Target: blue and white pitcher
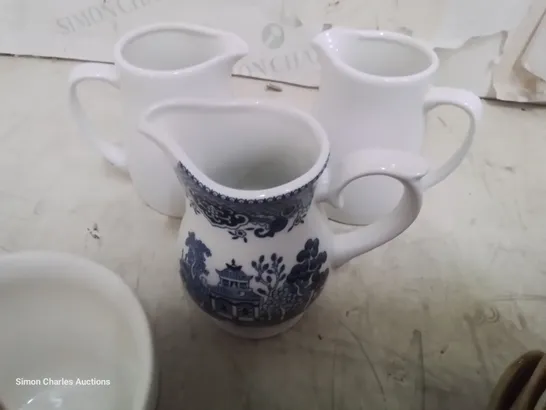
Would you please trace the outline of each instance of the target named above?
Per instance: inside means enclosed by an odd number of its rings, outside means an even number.
[[[226,330],[241,337],[258,338],[273,336],[293,326],[323,290],[329,273],[350,260],[393,239],[410,226],[419,214],[422,202],[421,178],[427,173],[426,163],[418,156],[403,152],[379,150],[355,152],[347,156],[336,168],[326,171],[329,154],[329,143],[324,130],[311,116],[291,108],[258,101],[211,102],[188,100],[168,100],[150,107],[141,119],[140,130],[165,152],[185,189],[187,198],[186,213],[181,224],[178,244],[180,251],[180,274],[186,289],[195,303]],[[400,181],[406,190],[398,207],[384,219],[349,233],[335,234],[318,204],[325,202],[340,207],[340,194],[351,181],[373,175],[384,175]]]

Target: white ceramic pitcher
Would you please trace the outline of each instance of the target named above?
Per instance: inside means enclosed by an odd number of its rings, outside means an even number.
[[[234,64],[249,52],[247,44],[234,34],[196,25],[162,23],[139,28],[124,35],[115,45],[114,54],[115,65],[87,63],[76,66],[70,74],[70,103],[73,115],[81,132],[111,164],[122,169],[127,169],[138,194],[149,206],[167,216],[180,217],[184,214],[185,199],[184,192],[173,171],[167,164],[163,152],[136,131],[139,114],[151,104],[166,98],[179,97],[226,99],[232,98],[231,75]],[[77,94],[77,86],[85,80],[100,80],[120,89],[124,116],[125,137],[123,149],[101,138],[85,115]]]
[[[402,34],[378,31],[361,31],[339,27],[320,33],[313,41],[313,46],[318,53],[321,66],[321,83],[313,114],[326,131],[331,143],[331,164],[339,163],[345,155],[356,150],[365,149],[392,149],[415,153],[421,152],[424,133],[425,113],[440,105],[453,105],[465,111],[469,115],[470,125],[467,134],[461,145],[441,167],[431,171],[421,182],[424,190],[443,180],[459,166],[472,144],[476,121],[481,117],[482,105],[478,97],[470,92],[461,89],[432,87],[431,82],[438,67],[438,58],[432,49],[422,42]],[[339,222],[357,225],[366,225],[390,213],[396,206],[402,195],[402,187],[395,181],[380,176],[354,182],[343,192],[343,208],[337,209],[326,205],[328,217]]]
[[[320,294],[330,271],[354,258],[391,240],[413,223],[421,208],[421,190],[419,181],[426,173],[426,164],[419,156],[403,152],[382,150],[353,152],[335,167],[325,173],[329,155],[329,144],[325,132],[311,116],[289,107],[254,101],[217,102],[173,100],[155,104],[143,115],[140,130],[161,148],[186,189],[188,208],[180,226],[178,246],[180,258],[180,275],[189,294],[199,307],[227,330],[237,335],[255,338],[271,336],[292,326]],[[352,180],[381,174],[400,181],[405,189],[400,205],[383,220],[349,233],[334,234],[318,204],[325,202],[337,204],[339,195]]]

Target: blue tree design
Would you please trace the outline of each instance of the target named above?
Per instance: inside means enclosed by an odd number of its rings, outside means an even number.
[[[185,242],[187,248],[187,252],[182,252],[180,263],[180,274],[183,282],[184,282],[189,293],[200,307],[206,309],[207,297],[209,292],[206,278],[209,274],[206,264],[206,259],[212,255],[211,251],[201,240],[197,239],[194,232],[189,232]]]
[[[270,258],[270,262],[265,263],[265,259],[264,255],[259,256],[258,262],[254,261],[251,264],[258,274],[255,278],[258,283],[265,285],[267,289],[267,293],[263,292],[257,292],[262,296],[267,296],[286,278],[285,267],[283,263],[283,257],[277,257],[276,253],[273,253]],[[261,288],[257,290],[262,290]]]
[[[312,287],[312,293],[322,289],[329,273],[329,269],[321,270],[323,265],[327,259],[327,251],[318,252],[320,243],[318,238],[314,239],[308,239],[305,244],[304,249],[299,252],[296,258],[298,263],[292,267],[290,273],[287,277],[286,282],[294,288],[291,289],[299,295],[303,295],[308,288]]]
[[[255,292],[262,297],[261,310],[264,319],[271,320],[278,316],[282,315],[278,291],[283,286],[287,276],[285,264],[283,262],[283,257],[273,253],[267,263],[265,260],[265,256],[261,255],[257,261],[252,261],[251,265],[257,273],[253,280],[259,285],[255,288]]]
[[[299,252],[296,259],[298,263],[293,266],[289,274],[285,270],[282,257],[272,254],[269,261],[265,261],[265,256],[261,255],[258,260],[251,263],[257,274],[253,279],[259,284],[254,291],[261,296],[263,301],[261,307],[265,320],[283,320],[301,313],[320,293],[324,285],[329,272],[328,268],[321,271],[323,265],[327,259],[326,251],[319,252],[319,239],[309,239],[306,243],[304,249]]]
[[[209,272],[206,267],[206,258],[211,256],[211,251],[201,240],[197,239],[194,232],[189,232],[185,242],[187,249],[187,253],[183,255],[183,260],[187,266],[193,280],[194,279],[202,274],[208,276]]]
[[[299,252],[296,258],[298,263],[293,266],[286,280],[287,287],[290,287],[291,291],[300,297],[300,301],[305,301],[305,305],[301,308],[302,311],[308,307],[318,296],[321,292],[324,286],[329,273],[329,269],[321,270],[323,265],[327,259],[327,251],[318,252],[320,243],[318,238],[314,239],[308,239],[303,250]]]

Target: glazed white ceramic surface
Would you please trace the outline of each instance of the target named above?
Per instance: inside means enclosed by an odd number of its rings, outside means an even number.
[[[422,194],[419,181],[426,175],[427,167],[420,157],[410,153],[382,150],[356,151],[348,155],[329,171],[325,172],[329,154],[329,144],[324,130],[311,116],[289,107],[258,101],[208,102],[176,99],[154,104],[142,117],[139,130],[163,150],[185,186],[188,200],[186,214],[181,223],[178,246],[181,262],[180,274],[192,299],[225,329],[239,336],[258,338],[272,336],[292,326],[319,295],[330,272],[350,260],[391,240],[412,224],[420,212]],[[381,174],[401,182],[405,189],[400,205],[384,220],[348,233],[336,234],[331,230],[326,217],[318,205],[325,202],[338,206],[340,194],[352,180]]]
[[[313,46],[318,53],[321,66],[321,82],[317,100],[312,113],[325,129],[331,144],[331,165],[338,164],[349,153],[363,149],[389,149],[400,150],[410,153],[419,153],[422,147],[426,112],[440,105],[451,105],[462,109],[469,117],[470,125],[461,145],[443,165],[433,170],[421,181],[424,190],[442,181],[458,167],[470,148],[475,131],[475,124],[481,118],[482,104],[478,97],[472,93],[461,89],[430,86],[438,66],[438,58],[432,49],[420,41],[402,34],[380,31],[361,31],[339,27],[323,32],[313,40]],[[401,198],[402,188],[398,183],[381,176],[353,182],[343,193],[344,205],[339,210],[326,205],[328,217],[339,222],[357,225],[369,224],[392,212]]]
[[[44,252],[25,252],[0,256],[0,400],[7,410],[153,410],[156,397],[156,373],[151,332],[146,316],[137,299],[125,283],[114,273],[89,261],[65,254]]]
[[[161,151],[136,131],[136,124],[141,113],[149,104],[171,97],[212,98],[218,99],[231,98],[231,73],[234,64],[249,52],[246,43],[234,34],[196,25],[162,23],[139,28],[124,35],[115,45],[114,54],[115,65],[87,63],[76,66],[70,74],[70,106],[80,131],[107,160],[115,166],[128,171],[138,194],[149,206],[167,216],[180,217],[184,214],[184,193]],[[123,149],[100,137],[87,117],[78,97],[77,86],[87,80],[99,80],[119,89],[124,113],[125,136]]]

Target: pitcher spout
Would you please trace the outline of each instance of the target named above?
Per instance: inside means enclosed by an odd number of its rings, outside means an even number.
[[[249,53],[249,48],[246,42],[234,33],[196,24],[182,23],[163,23],[144,27],[127,34],[126,40],[121,40],[115,50],[116,60],[135,68],[144,69],[157,76],[157,71],[168,72],[164,75],[191,76],[202,74],[207,75],[220,75],[220,70],[228,70],[230,74],[234,64]],[[226,74],[222,71],[222,75]]]
[[[249,46],[244,40],[234,33],[212,28],[200,26],[194,26],[194,34],[198,37],[210,39],[205,43],[203,43],[204,49],[209,48],[209,54],[215,56],[207,62],[212,65],[219,65],[226,68],[230,71],[237,62],[249,53]],[[201,52],[208,51],[202,49]],[[197,46],[200,43],[196,42]]]
[[[310,43],[312,47],[322,62],[333,60],[337,54],[343,51],[343,38],[347,36],[348,32],[347,30],[341,27],[334,27],[317,34]]]
[[[329,38],[327,33],[331,30],[327,30],[319,34],[314,38],[312,39],[311,44],[312,49],[315,51],[321,64],[325,61],[329,59],[328,46],[328,42]]]
[[[249,47],[247,43],[241,38],[235,34],[231,33],[224,33],[221,37],[221,42],[224,53],[222,57],[227,62],[233,65],[243,58],[248,55],[249,51]]]

